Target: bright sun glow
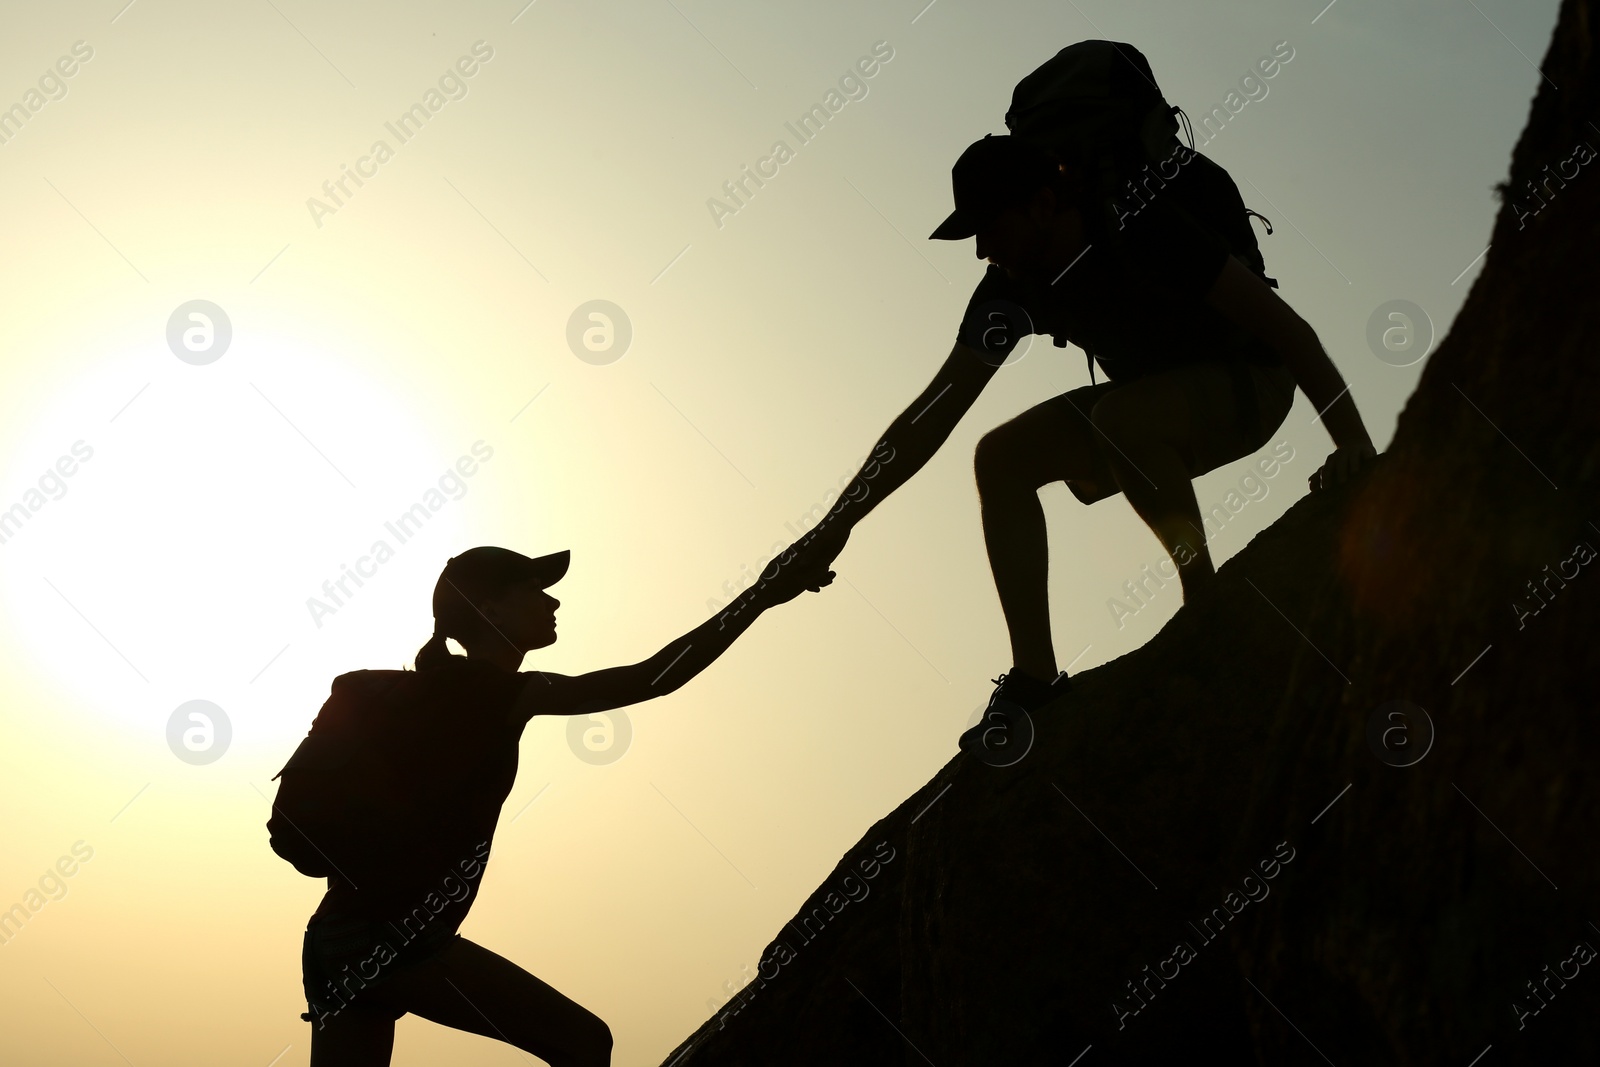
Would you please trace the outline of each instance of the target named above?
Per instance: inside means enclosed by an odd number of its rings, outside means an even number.
[[[91,382],[62,383],[57,406],[43,412],[12,452],[5,485],[32,488],[7,533],[4,604],[12,629],[40,668],[107,718],[150,728],[186,699],[243,707],[259,676],[327,678],[322,661],[349,663],[369,648],[385,660],[416,643],[427,593],[443,559],[459,541],[471,479],[450,474],[471,442],[434,442],[427,423],[385,390],[305,339],[272,335],[241,340],[214,364],[191,367],[157,344],[115,352]]]

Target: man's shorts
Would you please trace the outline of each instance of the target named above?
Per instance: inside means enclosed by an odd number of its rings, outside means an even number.
[[[1182,455],[1192,479],[1252,453],[1262,447],[1281,426],[1293,404],[1296,382],[1288,367],[1236,361],[1213,361],[1180,366],[1132,381],[1104,382],[1073,389],[1056,399],[1075,407],[1087,419],[1097,403],[1112,391],[1156,379],[1175,385],[1202,415],[1193,421],[1207,428],[1203,440],[1192,442]],[[1079,500],[1087,505],[1120,493],[1111,464],[1112,447],[1102,433],[1092,432],[1093,474],[1091,478],[1067,480],[1067,486]]]
[[[458,935],[444,922],[418,932],[409,941],[389,923],[365,918],[329,914],[313,917],[305,931],[302,952],[302,981],[309,1011],[300,1018],[317,1024],[324,1017],[347,1009],[398,1020],[406,1010],[374,1002],[371,994],[398,971],[434,956]]]

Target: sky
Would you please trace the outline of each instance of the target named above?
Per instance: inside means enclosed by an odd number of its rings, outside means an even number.
[[[0,189],[9,254],[0,260],[0,515],[0,715],[0,908],[24,908],[0,933],[0,1026],[13,1064],[306,1064],[310,1045],[299,978],[300,933],[323,888],[271,853],[264,828],[277,773],[341,672],[405,666],[432,630],[428,596],[446,558],[476,544],[571,553],[556,643],[523,666],[573,674],[643,659],[707,618],[842,485],[945,358],[982,265],[968,243],[925,238],[951,208],[949,166],[968,143],[1002,126],[1014,83],[1064,46],[1089,37],[1131,42],[1146,54],[1166,98],[1200,121],[1269,55],[1292,53],[1202,145],[1276,231],[1257,230],[1269,272],[1339,366],[1379,449],[1480,269],[1508,160],[1540,81],[1556,0],[738,3],[721,0],[349,3],[114,0],[9,9],[0,53]],[[531,722],[482,893],[462,933],[533,972],[609,1022],[619,1065],[656,1064],[735,990],[775,932],[860,835],[943,766],[1010,657],[980,533],[971,453],[985,430],[1088,379],[1081,351],[1040,339],[998,375],[934,460],[854,531],[831,587],[768,613],[719,661],[678,692],[605,719]],[[1076,673],[1140,648],[1180,606],[1175,582],[1134,603],[1122,587],[1165,554],[1120,497],[1084,508],[1059,484],[1046,488],[1055,648]],[[1332,445],[1302,394],[1272,442],[1292,456],[1214,535],[1220,564],[1298,500]],[[399,1023],[394,1063],[511,1064],[513,1049],[409,1016]],[[1196,479],[1202,509],[1221,503],[1250,469],[1252,456]],[[834,89],[845,103],[803,144],[788,128]],[[1400,354],[1374,344],[1403,300],[1417,339]],[[429,517],[397,536],[389,527],[419,503]],[[723,185],[774,164],[734,202]]]

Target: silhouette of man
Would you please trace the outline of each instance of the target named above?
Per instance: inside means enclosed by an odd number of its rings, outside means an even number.
[[[935,453],[1024,335],[1044,332],[1089,351],[1109,380],[1066,392],[1026,411],[983,436],[976,450],[975,469],[987,552],[1010,638],[1014,665],[997,680],[990,708],[1002,700],[1031,711],[1067,689],[1066,673],[1058,671],[1048,620],[1046,527],[1037,489],[1060,480],[1085,505],[1121,493],[1175,561],[1187,603],[1215,576],[1191,479],[1256,451],[1283,424],[1297,384],[1320,415],[1337,448],[1309,481],[1312,491],[1344,482],[1376,453],[1348,389],[1310,326],[1213,234],[1160,193],[1119,227],[1085,196],[1078,173],[1013,136],[989,136],[969,146],[952,169],[955,210],[930,236],[934,240],[976,239],[976,256],[991,264],[971,297],[953,348],[931,383],[882,434],[892,460],[867,464],[799,551],[799,566],[828,565],[844,546],[850,530]]]

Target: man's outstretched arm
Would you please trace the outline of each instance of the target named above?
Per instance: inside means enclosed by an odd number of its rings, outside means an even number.
[[[851,528],[898,487],[915,475],[945,442],[964,414],[968,411],[998,367],[1001,360],[957,341],[932,381],[886,429],[868,461],[847,486],[838,504],[798,543],[802,568],[827,567],[843,548]]]

